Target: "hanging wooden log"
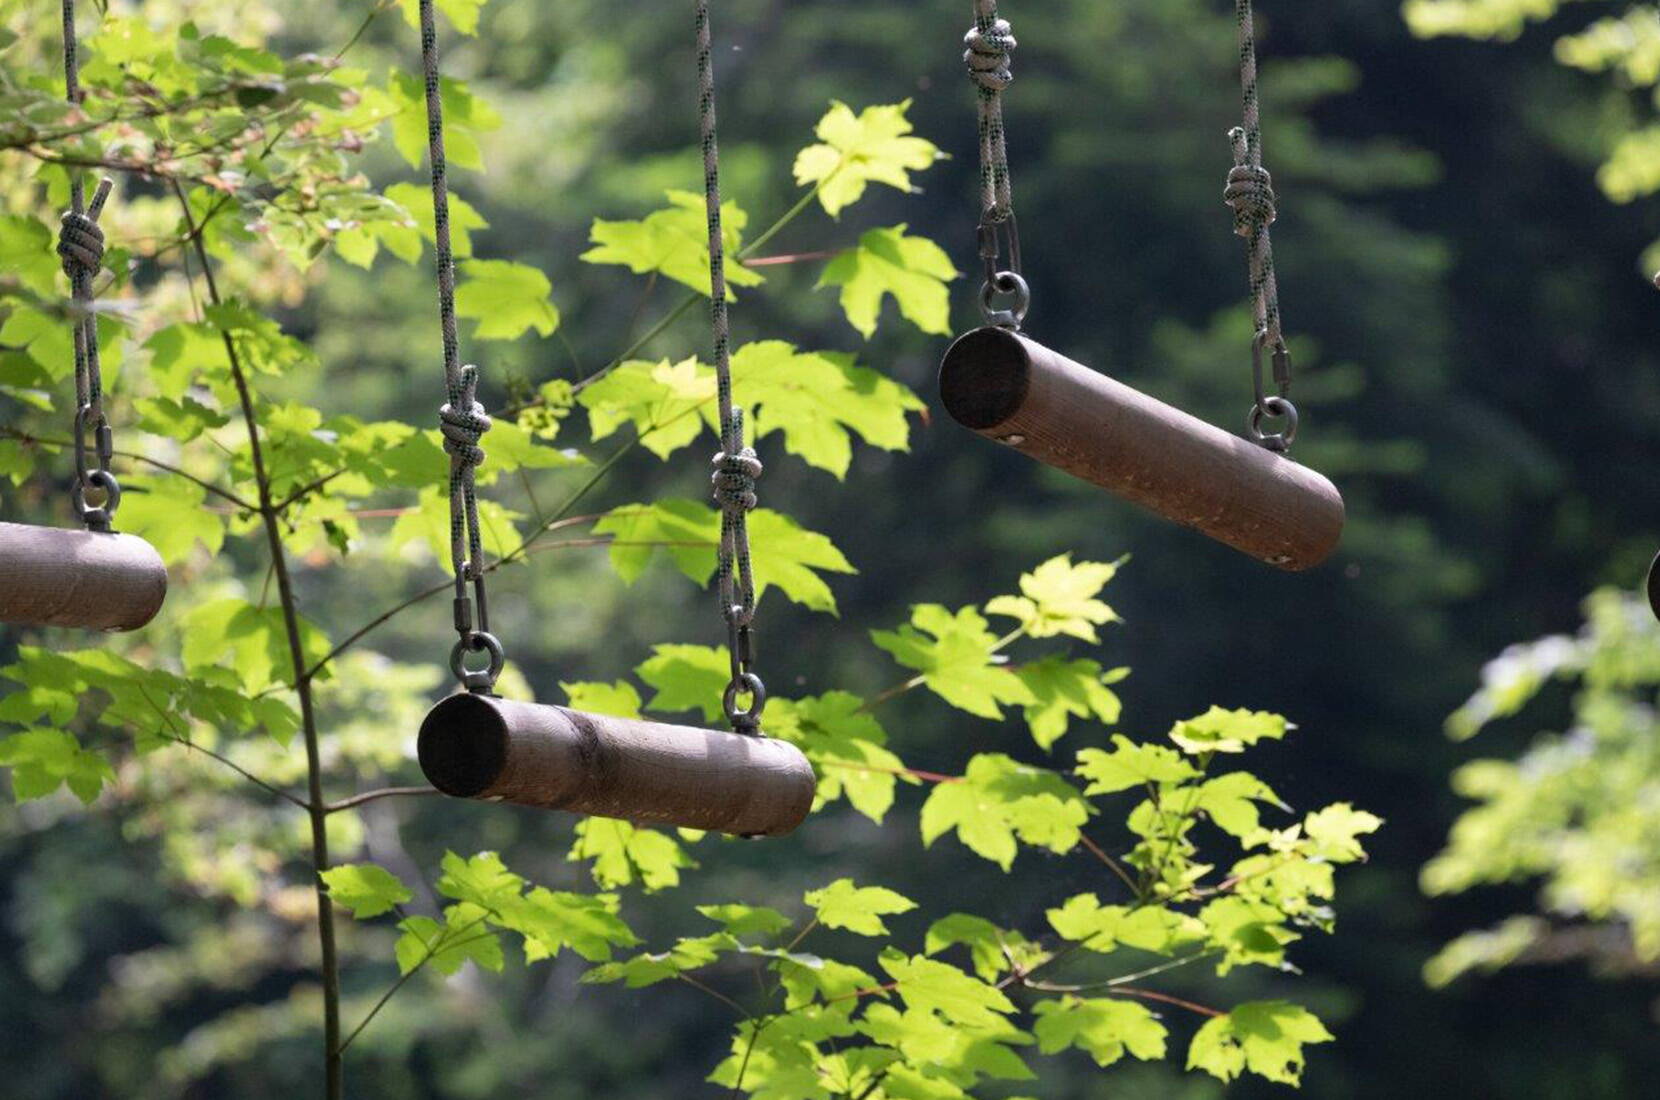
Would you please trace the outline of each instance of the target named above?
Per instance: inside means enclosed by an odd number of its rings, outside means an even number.
[[[429,782],[446,794],[647,823],[702,829],[749,837],[786,835],[803,822],[813,803],[817,781],[810,763],[794,745],[776,739],[585,713],[557,706],[524,703],[464,692],[440,701],[425,718],[418,737],[418,759]]]
[[[127,534],[51,528],[0,522],[0,622],[17,625],[59,626],[108,631],[135,630],[147,624],[161,608],[167,589],[167,571],[157,551],[142,538]]]
[[[1321,563],[1338,544],[1344,521],[1343,499],[1329,480],[1306,467],[1209,424],[1064,357],[1011,330],[986,326],[963,335],[947,351],[938,376],[942,400],[951,416],[966,427],[1284,570],[1304,570]]]

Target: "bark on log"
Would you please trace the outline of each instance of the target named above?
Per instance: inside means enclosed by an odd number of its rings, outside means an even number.
[[[161,608],[167,589],[167,573],[159,554],[146,541],[133,535],[52,528],[0,522],[0,622],[18,625],[59,626],[108,631],[135,630],[147,624]]]
[[[709,830],[743,836],[781,836],[794,830],[809,814],[817,781],[810,763],[794,745],[774,739],[600,715],[464,692],[440,701],[423,721],[418,740],[418,757],[428,781],[445,794],[649,823]]]
[[[1319,564],[1337,547],[1344,521],[1343,499],[1329,480],[1308,468],[1160,402],[1008,330],[988,327],[965,334],[947,351],[938,377],[942,400],[949,414],[964,426],[1277,567],[1295,572]]]

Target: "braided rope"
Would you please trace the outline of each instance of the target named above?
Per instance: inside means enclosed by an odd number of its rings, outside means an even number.
[[[755,592],[746,515],[757,506],[756,482],[764,469],[754,450],[745,444],[743,412],[733,406],[730,361],[730,338],[719,173],[715,86],[708,0],[696,0],[695,30],[699,91],[699,110],[710,269],[710,310],[722,450],[714,456],[713,495],[723,514],[717,565],[719,594],[727,627],[732,678],[724,700],[728,718],[739,732],[756,732],[765,696],[760,680],[751,672],[750,629],[755,614]],[[749,691],[753,700],[747,712],[734,707],[738,692]]]
[[[980,158],[981,203],[983,216],[990,223],[1002,222],[1012,215],[1012,185],[1008,166],[1001,94],[1013,81],[1009,57],[1017,44],[1008,22],[999,18],[995,0],[974,0],[974,25],[964,37],[965,51],[963,57],[978,94],[978,127]]]
[[[93,282],[103,265],[105,236],[97,221],[114,184],[109,178],[101,179],[90,205],[85,204],[82,173],[70,171],[70,209],[62,214],[56,250],[68,279],[77,311],[73,324],[74,365],[77,405],[75,420],[76,475],[71,498],[81,520],[89,529],[108,531],[119,500],[119,488],[108,468],[113,452],[113,438],[105,414],[99,342],[94,304]],[[79,82],[75,0],[64,0],[61,7],[66,100],[78,106],[84,98]],[[85,501],[88,487],[100,488],[105,496],[101,506],[89,507]],[[86,431],[93,432],[90,460]]]
[[[476,366],[460,364],[455,306],[455,279],[447,180],[447,161],[443,131],[441,78],[436,41],[436,23],[433,0],[419,0],[419,15],[434,223],[435,256],[447,402],[438,411],[444,451],[450,456],[449,492],[451,563],[455,587],[455,627],[460,638],[450,664],[469,689],[489,691],[500,669],[502,651],[490,633],[481,531],[476,492],[476,470],[487,457],[479,442],[492,423],[476,396],[479,373]],[[492,667],[486,673],[464,673],[459,662],[462,650],[490,650]],[[477,626],[475,631],[473,616],[475,598],[477,606]],[[470,581],[474,592],[470,599],[467,588]]]
[[[1269,172],[1263,167],[1258,76],[1252,0],[1235,0],[1244,124],[1229,131],[1235,165],[1229,173],[1223,199],[1234,211],[1235,233],[1248,241],[1248,273],[1256,328],[1270,348],[1283,347],[1282,322],[1269,226],[1277,219],[1276,200]]]

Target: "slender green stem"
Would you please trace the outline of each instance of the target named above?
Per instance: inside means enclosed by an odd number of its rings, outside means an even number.
[[[235,340],[228,331],[220,330],[248,439],[258,496],[258,509],[267,539],[283,617],[288,651],[300,708],[308,781],[307,810],[310,822],[324,1001],[324,1048],[325,1094],[328,1100],[343,1100],[343,1080],[339,1046],[339,963],[336,950],[333,911],[322,875],[330,866],[318,725],[301,635],[297,597],[288,568],[279,513],[273,501],[254,400]],[[193,214],[183,188],[176,181],[172,184],[187,228],[191,233],[210,301],[217,305],[222,301],[206,249],[199,234],[194,233]]]

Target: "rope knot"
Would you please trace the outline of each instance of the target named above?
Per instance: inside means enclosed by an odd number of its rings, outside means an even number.
[[[714,499],[728,516],[740,516],[757,507],[757,482],[764,469],[754,450],[744,446],[740,451],[731,455],[724,451],[716,454],[713,459],[715,470],[711,477]]]
[[[73,279],[80,275],[90,278],[96,275],[101,268],[104,252],[105,237],[93,214],[65,211],[62,216],[56,251],[62,262],[63,271]]]
[[[1234,212],[1235,234],[1248,237],[1274,223],[1277,217],[1276,200],[1269,171],[1259,165],[1237,164],[1229,172],[1223,200]]]
[[[482,437],[493,425],[483,405],[476,400],[477,368],[468,364],[462,368],[459,398],[455,403],[445,403],[439,411],[440,429],[444,439],[443,450],[451,456],[453,470],[459,473],[469,473],[485,461],[485,452],[479,445]]]
[[[1013,80],[1009,57],[1017,45],[1009,23],[999,18],[983,29],[978,23],[964,35],[965,52],[963,56],[970,79],[983,90],[995,93],[1006,89]]]

